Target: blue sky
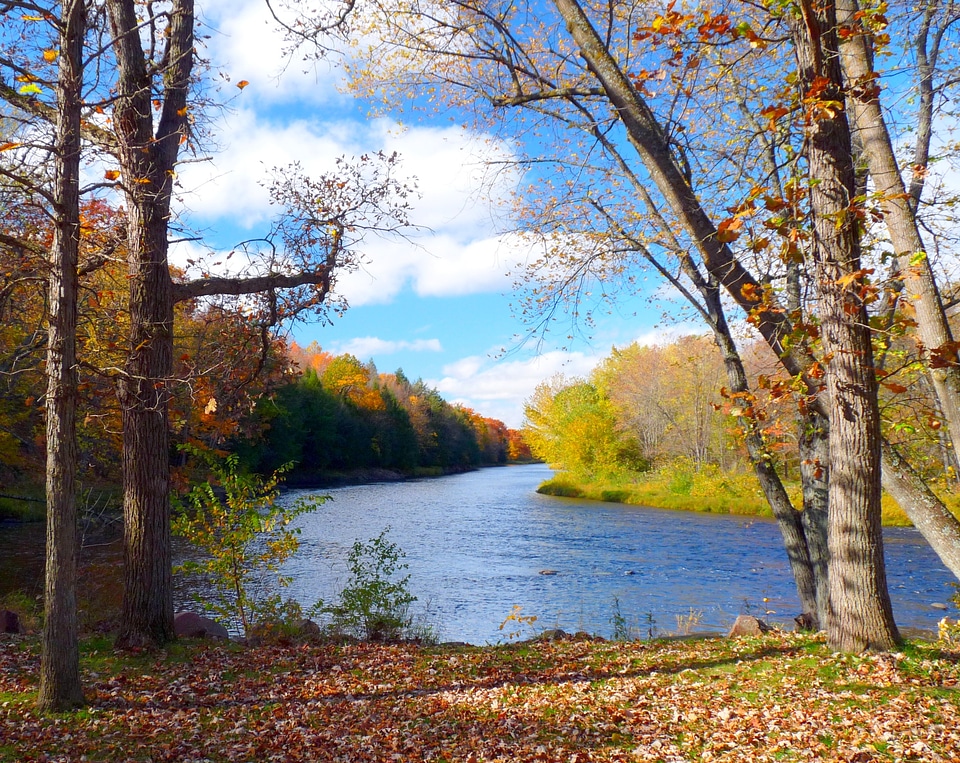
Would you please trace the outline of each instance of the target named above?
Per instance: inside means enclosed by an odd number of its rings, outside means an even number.
[[[421,227],[406,240],[367,240],[365,267],[340,279],[337,289],[350,302],[350,309],[332,325],[298,324],[292,334],[301,345],[316,341],[328,352],[354,354],[362,361],[373,359],[380,371],[391,372],[402,367],[409,378],[421,377],[448,398],[517,427],[522,423],[522,404],[539,382],[555,374],[584,375],[616,344],[657,340],[660,309],[626,305],[596,326],[592,340],[565,341],[568,325],[557,326],[558,341],[517,343],[528,330],[513,314],[518,304],[509,270],[521,266],[530,253],[517,238],[505,232],[502,211],[517,178],[505,177],[497,184],[484,183],[484,159],[510,156],[510,147],[493,138],[463,130],[446,116],[401,125],[391,118],[368,119],[366,106],[339,92],[339,73],[327,64],[284,58],[282,37],[268,17],[263,0],[207,0],[200,8],[209,37],[203,54],[212,61],[211,80],[219,84],[219,98],[228,102],[211,124],[210,160],[183,164],[179,171],[181,213],[189,227],[203,231],[207,247],[228,252],[237,242],[265,233],[272,213],[262,182],[270,170],[299,160],[308,172],[319,174],[332,168],[335,157],[382,150],[401,154],[403,170],[415,179],[422,198],[415,202],[410,221]],[[196,254],[196,244],[178,245],[171,258],[176,262]],[[249,82],[241,91],[236,82]]]

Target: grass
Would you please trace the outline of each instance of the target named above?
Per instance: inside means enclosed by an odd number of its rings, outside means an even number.
[[[834,655],[818,637],[776,632],[756,639],[625,642],[588,639],[478,647],[355,644],[349,645],[287,644],[250,648],[214,642],[185,642],[160,653],[114,653],[102,639],[84,642],[81,662],[88,707],[75,714],[41,715],[34,712],[39,646],[34,638],[0,637],[0,762],[54,760],[123,761],[233,760],[452,761],[801,761],[947,761],[960,757],[960,654],[942,645],[911,641],[899,654]]]
[[[46,509],[43,488],[34,488],[11,491],[5,488],[6,495],[0,496],[0,520],[25,521],[32,522],[44,520]]]
[[[618,503],[664,509],[752,516],[772,517],[772,513],[754,476],[748,473],[725,475],[714,469],[699,475],[687,475],[668,469],[661,472],[648,473],[631,480],[620,479],[611,482],[578,480],[567,474],[561,473],[540,485],[536,491],[545,495]],[[912,526],[910,520],[892,497],[884,493],[882,499],[882,519],[884,526]],[[949,490],[941,490],[937,492],[955,515],[960,516],[960,496]],[[788,483],[787,488],[796,505],[799,501],[800,483]]]

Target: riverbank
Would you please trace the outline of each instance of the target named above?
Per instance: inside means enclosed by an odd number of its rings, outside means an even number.
[[[692,479],[677,480],[675,475],[652,474],[641,481],[609,483],[600,482],[588,483],[577,481],[562,473],[538,485],[537,492],[544,495],[664,509],[748,516],[772,517],[772,513],[756,480],[750,475],[709,475]],[[912,523],[892,497],[885,493],[882,497],[882,524],[888,527],[911,527]],[[960,495],[940,493],[941,497],[951,511],[960,516]],[[787,483],[787,489],[797,506],[799,502],[800,483]]]
[[[407,471],[373,468],[296,474],[288,477],[283,484],[283,489],[321,489],[370,484],[397,482],[462,474],[482,469],[509,466],[527,465],[534,462],[517,462],[508,464],[485,464],[477,466],[453,467],[420,467]],[[42,486],[26,485],[16,490],[16,494],[10,493],[0,494],[0,521],[41,522],[45,520],[45,500]],[[89,495],[85,496],[86,502],[81,505],[81,510],[93,509],[99,512],[112,512],[118,516],[121,512],[120,487],[98,489],[94,498],[93,491],[88,491]]]
[[[960,668],[958,651],[922,643],[908,643],[899,654],[833,655],[817,637],[778,632],[757,639],[631,642],[585,640],[528,642],[491,647],[421,647],[413,645],[275,645],[250,648],[216,642],[180,642],[161,654],[116,654],[105,639],[83,642],[81,668],[89,706],[79,713],[42,716],[33,710],[38,678],[38,640],[0,636],[0,761],[82,760],[99,761],[267,760],[414,761],[737,761],[948,761],[960,757]]]

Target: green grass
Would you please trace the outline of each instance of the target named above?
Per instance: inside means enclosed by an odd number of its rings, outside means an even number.
[[[955,735],[940,733],[960,725],[959,654],[939,644],[908,642],[898,654],[837,655],[817,636],[773,632],[760,638],[613,642],[589,639],[482,647],[355,644],[241,646],[191,640],[159,652],[132,654],[114,651],[102,636],[83,641],[80,665],[89,706],[75,713],[42,715],[35,711],[38,639],[0,639],[0,762],[49,759],[127,762],[148,738],[153,761],[280,759],[307,760],[547,760],[802,760],[925,760],[956,760],[960,745]]]
[[[640,475],[633,480],[620,479],[614,482],[578,480],[566,473],[561,473],[539,485],[537,492],[546,495],[650,507],[663,509],[749,516],[772,517],[772,513],[754,476],[748,473],[725,475],[716,471],[703,475],[677,475],[673,469],[660,473],[656,472]],[[882,500],[882,521],[885,526],[912,526],[910,520],[892,497],[884,493]],[[960,516],[960,496],[950,491],[940,490],[940,496],[955,515]],[[798,482],[789,482],[787,488],[797,506],[799,502],[800,486]]]

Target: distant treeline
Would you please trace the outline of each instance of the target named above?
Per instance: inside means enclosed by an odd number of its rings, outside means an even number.
[[[293,346],[289,350],[304,372],[294,381],[278,388],[256,406],[258,437],[238,443],[236,449],[248,467],[263,474],[291,461],[296,465],[289,479],[295,483],[328,473],[364,469],[390,469],[409,473],[421,469],[453,470],[530,459],[530,453],[518,432],[508,429],[501,421],[482,416],[467,407],[451,405],[421,380],[412,383],[400,369],[394,374],[380,374],[372,362],[364,364],[351,355],[332,356],[313,346],[305,350]]]

